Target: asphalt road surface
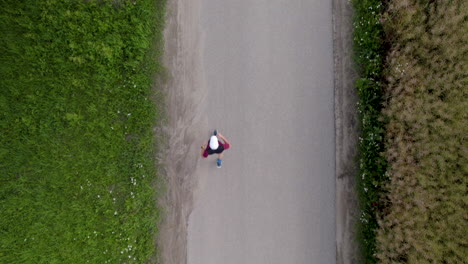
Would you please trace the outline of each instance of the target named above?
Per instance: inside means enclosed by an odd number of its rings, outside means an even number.
[[[205,96],[200,114],[207,119],[206,136],[200,139],[200,145],[208,140],[211,130],[217,128],[232,144],[232,148],[226,151],[222,168],[216,168],[216,158],[201,159],[194,176],[199,179],[194,193],[193,208],[188,221],[187,260],[188,264],[331,264],[336,263],[335,208],[335,142],[334,115],[332,2],[327,0],[200,0],[199,13],[200,52]]]

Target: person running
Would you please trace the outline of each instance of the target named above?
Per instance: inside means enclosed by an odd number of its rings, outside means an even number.
[[[231,146],[230,142],[220,133],[218,133],[216,129],[213,134],[207,143],[201,146],[202,150],[201,154],[203,158],[207,158],[210,155],[214,154],[218,154],[217,165],[218,168],[221,168],[223,155],[223,151],[229,149]],[[218,140],[221,139],[222,141]]]

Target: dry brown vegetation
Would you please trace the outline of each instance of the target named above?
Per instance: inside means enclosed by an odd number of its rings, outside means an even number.
[[[389,181],[387,199],[388,204],[380,221],[380,229],[377,235],[377,256],[381,263],[468,263],[468,240],[466,234],[468,227],[468,197],[467,193],[468,177],[468,148],[467,144],[468,86],[468,4],[467,0],[439,1],[395,0],[389,2],[387,12],[384,17],[385,32],[391,45],[388,56],[385,75],[388,82],[385,96],[384,115],[387,119],[386,134],[386,157],[388,161],[388,171]]]

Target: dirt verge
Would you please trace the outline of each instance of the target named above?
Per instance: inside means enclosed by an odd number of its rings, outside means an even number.
[[[358,120],[356,106],[357,99],[357,94],[354,88],[354,81],[356,77],[352,59],[352,7],[348,0],[333,0],[334,51],[335,89],[335,110],[336,170],[336,232],[337,264],[359,263],[357,244],[354,239],[355,235],[355,222],[358,217],[358,206],[357,195],[355,189],[355,179],[357,176],[357,169],[356,165],[358,130]]]
[[[164,34],[165,44],[164,64],[167,69],[168,77],[164,85],[164,91],[166,95],[166,106],[169,119],[164,131],[168,138],[167,142],[168,146],[167,150],[162,153],[164,168],[163,174],[165,178],[166,194],[159,201],[160,205],[166,210],[160,226],[160,234],[157,241],[160,251],[159,262],[167,264],[181,264],[187,262],[187,221],[192,208],[193,190],[197,180],[193,176],[198,164],[200,146],[195,143],[201,138],[200,129],[206,122],[199,108],[203,106],[205,96],[201,63],[200,32],[198,28],[199,1],[167,0],[166,25]]]

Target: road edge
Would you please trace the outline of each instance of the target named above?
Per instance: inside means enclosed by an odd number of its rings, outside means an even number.
[[[355,186],[355,180],[357,176],[357,145],[359,125],[356,107],[357,99],[357,94],[354,88],[354,81],[357,75],[353,64],[352,55],[352,8],[349,0],[332,0],[333,37],[334,71],[334,84],[335,100],[334,104],[335,118],[335,166],[336,188],[336,264],[343,264],[358,263],[359,259],[357,244],[355,241],[355,229],[358,210],[358,204]]]
[[[201,65],[201,57],[202,35],[199,26],[200,1],[167,0],[164,36],[164,49],[163,62],[167,74],[163,90],[166,97],[165,101],[168,120],[167,124],[163,127],[164,133],[167,137],[167,147],[162,154],[163,171],[162,175],[165,187],[165,195],[158,200],[159,205],[164,209],[157,239],[157,245],[160,249],[157,263],[172,264],[182,264],[187,263],[187,236],[188,220],[193,208],[193,202],[194,190],[198,180],[195,174],[200,158],[200,150],[199,139],[203,137],[203,129],[206,125],[207,121],[205,117],[199,115],[201,107],[205,106],[204,75]]]

